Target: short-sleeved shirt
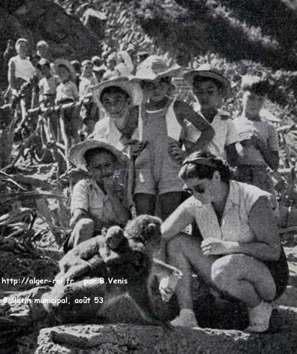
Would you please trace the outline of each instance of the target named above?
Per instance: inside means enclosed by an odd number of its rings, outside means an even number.
[[[117,218],[113,210],[111,202],[107,194],[105,194],[94,180],[90,178],[86,178],[81,180],[74,185],[71,201],[71,214],[77,209],[81,209],[88,213],[93,218],[98,221],[102,224],[108,225],[117,224],[118,222]],[[119,183],[120,178],[117,179],[116,175],[113,181],[115,181],[113,189],[115,193],[123,204],[126,205],[125,186]]]
[[[247,137],[252,136],[256,131],[260,138],[269,150],[277,152],[279,151],[279,144],[278,135],[276,130],[272,124],[266,121],[262,120],[256,121],[252,121],[243,116],[240,116],[234,119],[235,128],[238,132],[240,140],[244,140],[246,136]],[[238,163],[244,165],[267,165],[261,152],[254,145],[242,142],[242,151],[238,159]]]
[[[59,102],[65,100],[72,99],[73,101],[77,99],[78,97],[79,96],[77,87],[74,82],[70,81],[68,81],[64,83],[60,83],[57,88],[56,97],[56,101]]]
[[[226,241],[249,242],[254,241],[254,235],[252,230],[250,227],[248,219],[250,211],[257,200],[261,197],[271,198],[270,194],[252,185],[231,180],[230,183],[230,187],[223,215],[220,224],[212,204],[203,204],[193,196],[187,199],[181,206],[185,211],[185,212],[190,214],[194,221],[195,220],[203,238],[218,238]]]
[[[53,76],[52,76],[48,78],[44,77],[39,81],[39,89],[40,101],[41,101],[48,96],[52,96],[54,99],[56,95],[57,83],[57,78]]]
[[[220,110],[215,116],[211,124],[215,132],[213,139],[209,142],[206,149],[214,155],[226,159],[225,147],[229,145],[233,144],[239,141],[239,139],[234,123],[229,114],[230,113]],[[195,143],[198,139],[201,133],[201,132],[197,130],[192,123],[187,121],[185,125],[185,140]],[[196,112],[200,115],[202,113]]]
[[[80,78],[79,89],[79,94],[80,98],[82,98],[88,94],[91,93],[90,87],[98,84],[98,81],[95,75],[91,76],[93,77],[82,77]]]
[[[16,78],[20,78],[26,81],[30,81],[33,77],[35,73],[35,69],[29,58],[22,59],[19,55],[12,57],[9,62],[9,66],[13,62],[15,66],[15,76]]]

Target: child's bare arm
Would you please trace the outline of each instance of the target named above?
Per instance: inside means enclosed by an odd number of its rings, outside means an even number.
[[[201,133],[200,137],[198,139],[192,147],[192,151],[200,150],[204,149],[207,144],[212,140],[215,134],[213,127],[207,122],[205,118],[204,118],[193,110],[189,105],[184,102],[176,101],[174,106],[175,112],[179,121],[183,125],[184,120],[186,119],[192,123]]]

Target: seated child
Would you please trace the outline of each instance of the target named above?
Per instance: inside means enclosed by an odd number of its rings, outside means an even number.
[[[101,232],[103,228],[106,228],[113,225],[125,225],[129,218],[129,212],[127,208],[125,181],[123,176],[126,168],[126,158],[122,153],[110,145],[103,142],[90,140],[74,145],[70,151],[70,160],[74,165],[87,171],[90,177],[81,179],[74,187],[71,199],[71,218],[70,225],[73,229],[67,247],[69,249]]]

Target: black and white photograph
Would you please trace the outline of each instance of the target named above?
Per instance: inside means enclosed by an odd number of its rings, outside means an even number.
[[[297,0],[0,0],[0,354],[297,354]]]

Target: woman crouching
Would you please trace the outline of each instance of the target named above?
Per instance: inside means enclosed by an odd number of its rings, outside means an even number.
[[[222,293],[240,300],[247,305],[249,316],[249,325],[246,330],[250,332],[263,332],[268,330],[270,318],[272,311],[272,301],[278,298],[285,290],[288,280],[288,267],[286,258],[280,244],[277,226],[270,203],[271,195],[254,186],[232,180],[229,168],[222,160],[208,153],[195,152],[185,160],[179,174],[184,181],[188,190],[192,195],[171,214],[162,226],[163,243],[162,254],[167,250],[168,262],[181,270],[184,275],[177,287],[176,292],[180,309],[180,314],[172,323],[173,325],[191,327],[197,326],[197,321],[193,309],[191,285],[193,271],[214,289]],[[197,238],[182,234],[178,235],[184,228],[195,221],[202,236],[202,241]],[[169,289],[160,285],[160,292],[168,295]]]

